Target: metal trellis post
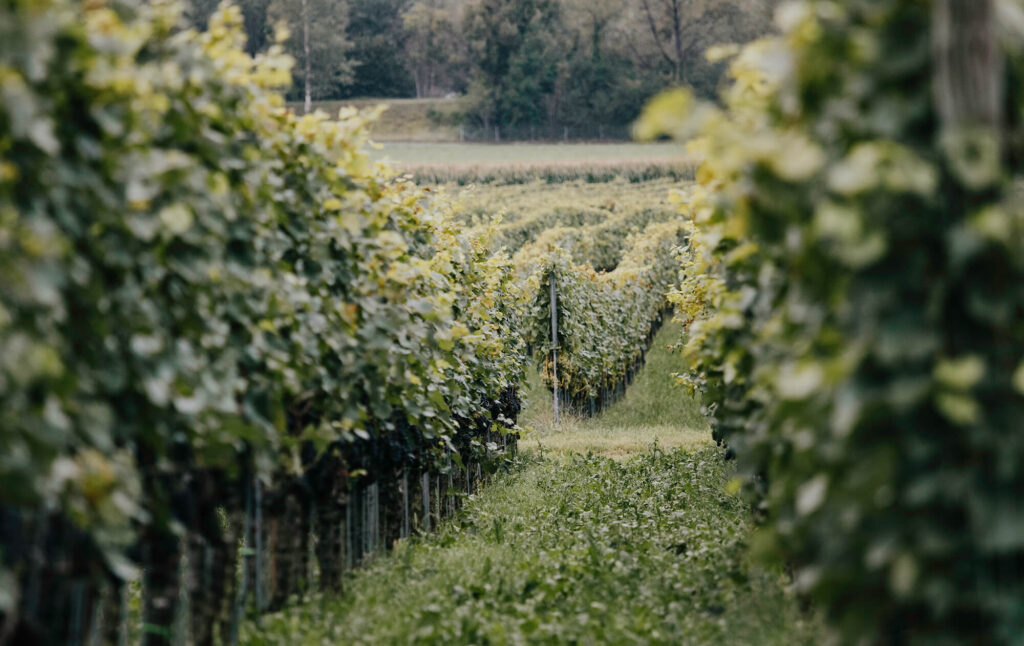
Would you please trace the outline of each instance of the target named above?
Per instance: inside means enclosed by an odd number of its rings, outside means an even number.
[[[558,344],[557,329],[557,304],[555,274],[552,270],[550,277],[550,300],[551,322],[551,331],[553,362],[552,367],[553,395],[553,403],[554,419],[556,426],[559,422],[559,398],[557,368],[557,348]]]

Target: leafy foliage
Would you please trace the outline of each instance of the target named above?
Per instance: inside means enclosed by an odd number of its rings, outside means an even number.
[[[477,164],[402,164],[402,170],[408,172],[418,184],[456,184],[460,186],[483,184],[488,185],[531,184],[539,181],[554,185],[579,181],[593,184],[614,182],[624,178],[630,182],[638,184],[664,179],[676,181],[693,179],[694,169],[692,165],[675,160],[642,160],[638,161],[600,160],[587,163],[573,162]]]
[[[525,256],[542,257],[554,242],[571,251],[576,262],[609,269],[618,264],[622,253],[628,246],[629,234],[639,232],[650,223],[678,217],[677,206],[672,203],[669,191],[679,184],[666,180],[633,184],[622,178],[605,185],[592,185],[579,182],[550,185],[537,182],[525,185],[475,187],[464,191],[458,196],[456,217],[477,234],[493,229],[490,239],[494,249],[505,249],[513,255],[513,264],[522,270],[530,265]]]
[[[654,103],[642,130],[701,135],[692,145],[707,156],[697,175],[701,184],[684,207],[694,230],[683,283],[673,297],[689,324],[683,347],[694,373],[686,379],[705,392],[717,438],[732,447],[766,517],[757,551],[791,561],[799,590],[821,603],[843,643],[1017,643],[1024,627],[1024,509],[1021,505],[1024,402],[1024,248],[1020,153],[1020,33],[1005,33],[1008,53],[1005,138],[995,129],[947,122],[934,103],[933,2],[808,2],[791,3],[779,14],[784,36],[752,45],[731,61],[732,84],[723,95],[724,108],[699,104],[681,93]],[[1020,25],[1020,7],[1001,2],[1005,26]]]
[[[602,272],[614,270],[635,241],[635,235],[644,231],[649,225],[677,219],[678,215],[673,209],[624,209],[623,211],[608,217],[599,223],[582,226],[558,226],[544,230],[534,241],[520,249],[513,258],[514,264],[521,269],[531,266],[538,253],[546,254],[555,248],[566,250],[573,262],[579,264],[586,264]]]
[[[477,110],[484,122],[501,124],[542,123],[544,119],[544,98],[552,91],[556,75],[559,51],[555,29],[559,19],[560,5],[556,0],[480,0],[469,5],[464,27],[478,74],[476,88]]]
[[[512,424],[499,400],[520,382],[525,348],[515,331],[517,292],[504,257],[492,257],[487,240],[461,234],[443,201],[370,165],[364,153],[366,118],[350,112],[334,123],[321,114],[297,118],[273,89],[288,84],[291,65],[279,46],[254,60],[244,53],[240,11],[230,7],[217,12],[205,34],[186,30],[177,5],[87,4],[59,0],[42,4],[14,1],[0,12],[0,312],[0,505],[63,513],[88,535],[117,576],[127,575],[126,549],[136,542],[136,528],[177,529],[168,483],[191,481],[182,475],[200,469],[236,476],[252,468],[262,477],[302,471],[312,450],[340,455],[374,479],[378,461],[428,467],[462,440]],[[0,569],[0,613],[18,600],[7,571]],[[23,568],[12,553],[4,549],[4,566]]]
[[[572,264],[570,252],[557,246],[550,248],[535,261],[537,269],[530,277],[527,292],[533,295],[529,313],[529,341],[542,368],[542,377],[548,385],[554,386],[555,368],[552,355],[550,281],[555,281],[558,332],[557,343],[557,386],[567,405],[580,412],[594,413],[604,408],[621,394],[643,360],[643,356],[666,311],[666,294],[678,271],[677,247],[681,242],[682,224],[676,220],[651,225],[631,238],[626,250],[614,271],[600,274],[589,265]],[[527,262],[520,254],[516,262]]]
[[[818,643],[818,625],[802,617],[793,598],[784,593],[781,573],[751,567],[744,557],[749,515],[743,502],[723,491],[731,472],[715,450],[708,448],[695,453],[653,451],[622,464],[605,457],[574,455],[564,460],[542,459],[498,480],[470,502],[463,517],[437,534],[399,546],[391,556],[357,573],[349,583],[350,594],[343,599],[302,605],[265,618],[260,627],[248,625],[242,642],[250,645],[334,643],[371,644],[391,643],[514,644],[518,643],[793,644]]]
[[[415,92],[414,78],[404,63],[403,49],[405,34],[402,14],[409,6],[411,0],[360,0],[349,7],[349,19],[347,35],[352,44],[351,55],[354,65],[352,82],[338,89],[338,97],[389,97],[412,96]]]

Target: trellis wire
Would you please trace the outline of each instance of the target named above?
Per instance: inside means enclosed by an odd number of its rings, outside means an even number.
[[[40,593],[40,573],[45,558],[42,546],[46,538],[46,520],[44,514],[40,513],[27,515],[33,520],[34,525],[30,572],[26,593],[26,614],[30,617],[35,617]]]
[[[346,569],[352,569],[354,563],[352,534],[353,528],[353,506],[355,496],[350,493],[345,508],[345,526],[344,537],[345,549],[344,562]]]
[[[129,606],[128,599],[128,588],[127,584],[121,584],[119,588],[120,600],[121,608],[119,620],[118,635],[118,646],[127,646],[128,634],[128,625],[127,627]]]
[[[307,539],[305,583],[304,586],[307,594],[312,593],[315,578],[314,563],[316,559],[315,550],[315,545],[318,517],[317,510],[315,505],[310,505],[308,516],[308,534]]]
[[[79,646],[81,639],[82,618],[85,590],[85,582],[80,580],[74,582],[71,587],[71,617],[70,644],[73,646]]]
[[[446,498],[448,507],[447,515],[451,517],[454,513],[455,500],[453,496],[454,484],[451,453],[447,453],[448,479],[448,490]]]
[[[191,597],[189,593],[190,581],[190,560],[188,546],[189,535],[187,534],[179,539],[182,546],[178,562],[178,584],[176,606],[170,629],[170,636],[168,640],[174,646],[184,646],[189,632],[189,620],[191,601]]]

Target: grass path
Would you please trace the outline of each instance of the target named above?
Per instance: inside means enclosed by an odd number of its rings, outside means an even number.
[[[731,468],[711,444],[696,403],[657,376],[671,373],[673,358],[663,347],[674,332],[670,327],[661,333],[647,361],[651,375],[640,375],[622,401],[598,420],[570,421],[557,430],[550,422],[540,384],[532,383],[533,399],[523,419],[534,430],[524,446],[519,468],[501,476],[468,501],[459,518],[432,535],[400,542],[392,553],[350,576],[342,599],[317,599],[263,619],[262,628],[250,624],[243,634],[243,644],[813,644],[821,641],[817,623],[801,615],[781,573],[752,567],[745,556],[750,527],[746,504],[725,492]]]
[[[529,375],[526,402],[521,424],[527,428],[527,434],[521,445],[528,450],[550,450],[559,455],[571,452],[585,453],[589,451],[618,458],[644,451],[656,441],[662,448],[696,448],[711,442],[710,430],[697,400],[672,385],[670,375],[682,369],[678,357],[666,348],[679,339],[680,330],[678,324],[668,323],[657,335],[648,354],[645,368],[635,379],[623,399],[599,417],[588,419],[564,418],[558,426],[554,424],[551,396],[532,369]]]

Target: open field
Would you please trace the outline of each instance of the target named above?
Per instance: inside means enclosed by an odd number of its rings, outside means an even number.
[[[501,144],[469,144],[447,143],[426,144],[414,143],[381,143],[379,149],[373,151],[372,156],[376,159],[402,165],[441,164],[503,164],[571,163],[590,164],[598,161],[631,162],[675,161],[688,159],[684,146],[673,143],[632,143],[538,144],[519,143]]]

